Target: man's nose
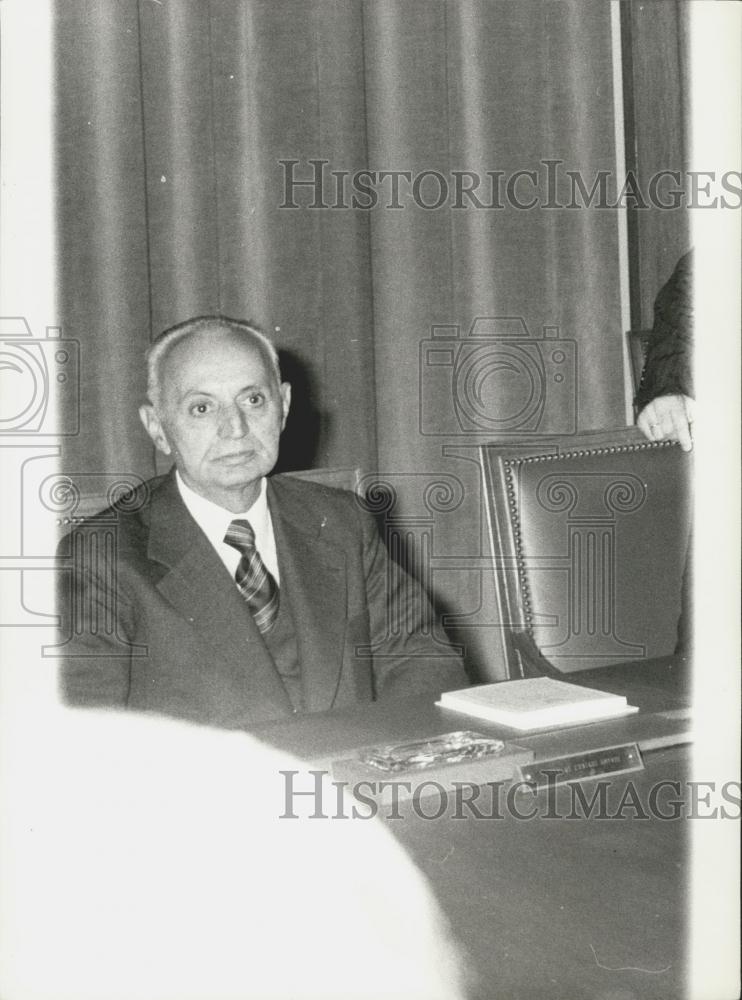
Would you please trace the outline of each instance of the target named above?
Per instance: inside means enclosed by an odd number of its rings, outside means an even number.
[[[249,428],[247,416],[240,406],[232,406],[224,411],[220,425],[220,435],[226,437],[244,437],[248,432]]]

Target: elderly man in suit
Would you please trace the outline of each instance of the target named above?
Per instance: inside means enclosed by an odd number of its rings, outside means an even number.
[[[372,700],[437,692],[467,684],[460,659],[444,640],[430,631],[431,609],[418,584],[389,558],[372,521],[352,494],[286,476],[267,477],[276,463],[280,438],[290,406],[290,385],[281,382],[276,352],[270,341],[250,325],[220,317],[203,317],[175,326],[156,339],[148,355],[148,402],[139,409],[145,428],[159,450],[173,458],[174,467],[168,475],[150,480],[133,496],[76,529],[67,539],[68,552],[101,554],[105,546],[95,533],[115,522],[114,565],[82,567],[79,556],[62,579],[60,608],[68,637],[62,674],[63,695],[72,704],[115,706],[162,713],[231,728],[247,727],[295,713],[320,711]]]

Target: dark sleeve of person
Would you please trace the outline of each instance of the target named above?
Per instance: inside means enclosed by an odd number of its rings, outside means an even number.
[[[461,657],[445,636],[427,595],[419,583],[390,557],[371,516],[362,512],[355,503],[361,523],[363,539],[363,560],[369,616],[369,627],[376,698],[382,700],[424,693],[429,695],[470,685]]]
[[[654,308],[654,323],[640,386],[635,401],[636,408],[640,411],[652,400],[661,395],[683,394],[690,397],[694,396],[692,365],[693,335],[693,302],[692,291],[693,269],[693,250],[679,260],[670,278],[658,294]]]
[[[132,610],[118,586],[116,567],[109,534],[105,529],[83,527],[72,532],[61,540],[57,553],[61,564],[57,581],[57,612],[60,618],[58,654],[60,658],[60,692],[65,703],[75,706],[125,708],[129,692],[132,645],[127,636],[133,634]]]

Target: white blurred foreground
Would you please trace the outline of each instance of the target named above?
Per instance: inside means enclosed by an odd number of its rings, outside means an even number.
[[[243,734],[214,731],[165,720],[112,713],[53,709],[15,730],[3,769],[2,896],[0,951],[0,995],[6,1000],[221,1000],[225,998],[342,1000],[396,998],[456,1000],[464,995],[459,959],[437,906],[423,879],[387,830],[373,820],[310,820],[311,798],[293,799],[301,819],[278,819],[284,808],[283,769],[307,767]]]

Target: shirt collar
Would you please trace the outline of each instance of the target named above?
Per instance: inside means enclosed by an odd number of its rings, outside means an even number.
[[[266,477],[261,478],[259,495],[247,511],[234,513],[196,493],[186,485],[177,470],[175,476],[178,489],[185,506],[196,522],[213,544],[222,544],[229,524],[236,519],[248,519],[257,539],[264,535],[270,522],[267,501]]]

